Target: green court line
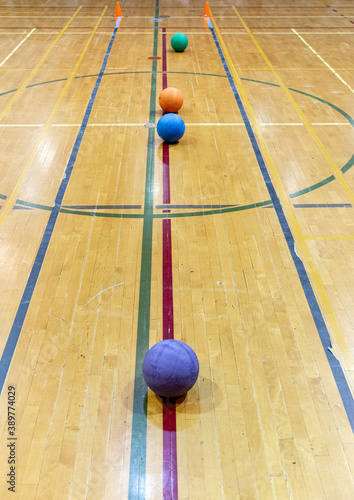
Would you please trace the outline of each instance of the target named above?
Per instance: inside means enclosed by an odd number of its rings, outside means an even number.
[[[156,74],[161,74],[165,73],[172,74],[187,74],[201,76],[207,76],[214,77],[227,78],[226,75],[212,74],[207,73],[187,72],[167,71],[169,72],[157,71],[156,69]],[[123,72],[116,72],[104,73],[103,77],[107,76],[111,76],[133,74],[151,74],[151,71],[135,71],[127,72],[121,71]],[[43,85],[61,82],[68,80],[66,78],[59,79],[37,83],[26,86],[26,88],[31,88]],[[75,77],[74,80],[78,79],[89,78],[93,78],[98,76],[98,74],[92,74],[90,75],[83,75]],[[18,90],[17,88],[1,93],[0,92],[0,97],[4,95],[12,93]]]
[[[209,215],[219,215],[224,213],[228,213],[246,210],[254,208],[261,207],[272,204],[271,200],[265,200],[267,201],[258,202],[245,205],[241,205],[233,207],[204,210],[194,212],[174,213],[153,213],[149,216],[153,219],[162,219],[186,217],[191,217]],[[59,212],[75,215],[115,218],[127,218],[146,219],[146,213],[136,214],[114,213],[108,213],[89,211],[74,210],[61,208]],[[53,207],[33,203],[20,200],[17,200],[17,203],[28,207],[51,211]],[[151,130],[151,136],[152,134],[153,130]]]
[[[69,80],[66,78],[61,78],[63,79],[58,79],[50,81],[37,83],[29,85],[25,88],[30,88],[38,86],[45,84],[55,83]],[[96,75],[91,75],[97,77],[100,75],[98,74]],[[0,96],[2,95],[4,94],[0,94]],[[77,77],[73,78],[76,79]]]
[[[146,216],[142,213],[140,214],[136,214],[114,213],[108,213],[91,211],[87,211],[75,210],[61,208],[59,212],[64,213],[76,215],[91,216],[109,218],[117,218],[142,219]]]
[[[157,214],[152,215],[153,218],[171,218],[213,215],[249,209],[271,204],[270,200],[231,208],[223,209],[207,210],[196,212],[179,213]],[[156,75],[165,73],[170,74],[189,74],[194,75],[227,78],[226,75],[222,75],[206,73],[164,71],[157,71],[157,61],[153,61],[152,71],[117,72],[105,73],[104,76],[132,74],[152,74],[156,81]],[[91,216],[111,218],[127,218],[131,219],[138,218],[145,218],[144,214],[107,213],[103,213],[91,211],[82,211],[66,209],[60,209],[60,212],[74,215]],[[339,113],[354,127],[354,119],[347,113],[337,106],[323,99],[299,90],[295,89],[289,87],[289,90],[303,95],[307,97],[312,98],[329,106]],[[321,181],[289,195],[291,199],[298,197],[318,189],[335,180],[335,177],[332,175]],[[45,210],[52,210],[52,207],[20,200],[16,203],[30,207]],[[279,88],[279,85],[254,79],[242,78],[242,80],[250,82],[258,83]],[[347,172],[354,164],[354,154],[341,169],[343,173]],[[30,85],[26,88],[67,80],[68,79],[59,79]],[[154,105],[154,112],[150,107],[150,123],[155,123],[155,114],[156,110]],[[75,79],[94,77],[98,75],[86,75],[75,77]],[[157,55],[157,38],[154,42],[154,49]],[[0,96],[16,91],[16,89],[0,94]],[[149,139],[154,131],[154,129],[149,129]],[[0,194],[0,199],[7,199],[7,196]]]
[[[131,445],[128,498],[136,500],[145,498],[146,450],[147,417],[144,410],[144,402],[147,391],[147,386],[142,374],[142,366],[145,355],[149,348],[150,324],[151,282],[152,248],[154,188],[155,146],[155,128],[149,128],[148,133],[145,194],[143,228],[139,300],[136,351],[133,408],[131,439]],[[152,62],[149,122],[155,124],[156,104],[157,61]],[[157,57],[158,41],[158,23],[154,22],[154,35],[153,56]],[[155,16],[157,20],[159,11],[159,0],[156,0]]]
[[[301,190],[289,195],[290,198],[294,198],[315,190],[316,189],[320,188],[329,183],[335,180],[335,178],[333,174],[325,179],[307,188],[305,188]],[[354,164],[354,154],[348,161],[341,169],[343,173],[347,172]]]
[[[341,171],[344,173],[348,171],[354,164],[354,154],[349,161],[341,168]]]
[[[305,194],[313,191],[316,189],[320,188],[329,183],[335,180],[335,179],[334,175],[332,175],[327,178],[309,187],[303,189],[294,193],[289,195],[290,198],[295,198]]]
[[[350,124],[354,127],[354,122],[353,118],[349,117],[351,116],[335,105],[325,100],[318,97],[313,96],[302,91],[291,88],[289,88],[289,90],[315,99],[331,107],[341,114],[348,120]]]
[[[40,204],[37,204],[22,200],[17,199],[16,202],[17,204],[32,208],[36,208],[42,210],[50,211],[54,208],[52,206],[48,206]]]

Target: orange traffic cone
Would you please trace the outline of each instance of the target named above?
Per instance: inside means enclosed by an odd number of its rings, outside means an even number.
[[[211,14],[208,2],[206,2],[204,11],[203,16],[204,17],[206,17],[211,18]]]
[[[122,14],[119,2],[117,2],[115,12],[115,17],[123,17]]]

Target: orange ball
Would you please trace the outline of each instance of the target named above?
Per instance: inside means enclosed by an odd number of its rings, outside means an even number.
[[[166,112],[171,113],[175,113],[182,107],[183,103],[183,96],[181,92],[176,88],[172,87],[168,87],[160,93],[159,100],[159,104],[162,109]]]

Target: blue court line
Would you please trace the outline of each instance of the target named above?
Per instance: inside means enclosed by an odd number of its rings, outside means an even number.
[[[210,19],[207,18],[210,29],[227,77],[231,87],[243,120],[254,152],[265,183],[272,201],[277,216],[299,277],[304,292],[314,321],[326,355],[352,429],[354,433],[354,399],[339,361],[331,352],[332,345],[329,333],[317,300],[304,265],[298,256],[295,251],[295,241],[290,228],[279,199],[272,182],[261,152],[240,96],[233,79]]]
[[[60,210],[61,206],[83,138],[89,119],[108,60],[118,29],[122,17],[118,17],[117,21],[106,52],[99,75],[98,76],[88,104],[66,168],[64,177],[59,187],[53,207],[33,265],[8,338],[0,362],[0,394],[2,391],[5,381],[13,356],[26,316],[44,260],[54,229]]]

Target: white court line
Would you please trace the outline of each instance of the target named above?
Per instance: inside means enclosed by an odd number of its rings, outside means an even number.
[[[37,18],[43,18],[47,19],[56,18],[71,18],[71,16],[59,15],[55,16],[51,15],[44,16],[33,16],[35,15],[30,16],[28,15],[22,16],[1,15],[0,14],[0,18],[14,18],[18,19]],[[76,18],[92,18],[97,19],[100,17],[98,16],[76,16]]]
[[[333,32],[302,32],[302,34],[313,35],[323,35],[321,34],[330,35],[353,35],[354,33],[354,31],[349,32],[345,32],[341,31],[335,32],[331,31]]]
[[[16,31],[18,32],[13,32],[5,33],[1,32],[0,35],[0,36],[5,35],[23,35],[28,33],[26,31],[22,32]],[[57,31],[54,33],[58,33]],[[46,34],[48,34],[47,32]]]
[[[302,34],[311,35],[354,35],[354,30],[351,32],[302,32]],[[254,31],[253,34],[258,35],[263,35],[282,36],[284,35],[293,36],[293,33],[289,31],[287,32],[269,32],[259,31],[261,32]],[[139,32],[121,31],[119,36],[126,35],[150,35],[150,33],[146,31]],[[231,35],[239,35],[241,36],[248,35],[247,32],[231,31],[227,31],[223,33],[224,36]],[[58,34],[60,31],[42,31],[38,30],[35,36],[42,35]],[[193,32],[183,31],[187,35],[206,35],[210,36],[210,32]],[[73,35],[87,35],[91,33],[89,30],[84,32],[69,32],[65,34],[66,36]],[[1,32],[0,36],[13,35],[21,35],[26,34],[26,31],[22,32],[13,32],[5,33]],[[101,32],[97,31],[94,35],[104,35],[111,36],[111,33],[109,31]],[[166,34],[172,34],[174,31],[167,31]],[[79,27],[76,29],[80,29]]]
[[[211,122],[207,123],[186,123],[187,127],[193,126],[194,127],[235,127],[233,126],[245,127],[244,123],[238,122],[227,123],[217,122]],[[142,127],[146,125],[146,123],[92,123],[87,125],[87,127]],[[44,126],[44,124],[32,123],[34,124],[6,124],[0,123],[0,128],[28,128],[35,127],[39,128]],[[351,126],[351,124],[347,122],[319,122],[310,124],[313,126]],[[302,122],[296,123],[288,123],[274,122],[272,123],[259,123],[258,126],[304,126]],[[67,124],[55,123],[50,126],[53,127],[80,127],[80,124]]]
[[[341,125],[347,126],[351,126],[351,124],[347,122],[324,122],[326,123],[318,122],[314,122],[316,123],[311,123],[312,126],[343,126]],[[302,126],[305,124],[303,123],[280,123],[282,122],[276,123],[277,122],[273,123],[259,123],[260,126]]]
[[[146,125],[143,123],[95,123],[91,124],[88,124],[87,127],[140,127]],[[35,127],[39,128],[44,126],[44,123],[22,124],[4,124],[0,123],[0,128],[28,128]],[[55,123],[50,125],[53,127],[75,127],[77,128],[81,126],[80,124],[59,124]]]
[[[295,29],[292,29],[292,30],[308,48],[325,64],[330,70],[343,84],[347,86],[352,93],[354,93],[354,91],[350,85],[330,66],[302,37]]]
[[[116,284],[109,287],[98,293],[93,297],[90,299],[84,304],[80,307],[83,307],[87,305],[99,295],[100,295],[105,292],[111,289],[120,285],[124,284],[126,282],[122,282],[117,284]]]
[[[314,16],[294,15],[283,15],[265,16],[261,16],[263,15],[257,16],[245,16],[244,14],[243,18],[260,18],[264,19],[273,18],[319,18],[333,18],[340,19],[340,17],[333,15]],[[234,16],[232,17],[236,17],[238,16]],[[215,16],[213,17],[218,17],[216,16]]]
[[[343,31],[337,32],[325,32],[321,31],[317,32],[312,31],[310,32],[302,32],[302,34],[311,35],[354,35],[354,31],[348,32],[341,32]],[[293,33],[289,31],[285,32],[277,32],[273,31],[269,32],[262,31],[258,32],[256,31],[252,31],[253,34],[262,35],[271,35],[275,36],[280,35],[293,35]],[[247,33],[236,31],[238,32],[225,31],[222,36],[231,34],[236,35],[242,35],[247,34]],[[228,28],[224,28],[222,29],[226,29]],[[288,28],[289,30],[292,28]],[[319,29],[321,28],[316,28]]]
[[[316,123],[312,123],[313,127],[314,125],[319,126],[326,126],[330,125],[343,126],[341,125],[348,126],[353,126],[350,123],[346,122],[342,122],[324,123],[318,122]]]
[[[18,49],[29,37],[36,29],[35,27],[34,29],[32,29],[30,33],[22,40],[8,56],[0,63],[0,67],[15,53]]]
[[[147,31],[137,32],[125,31],[120,32],[120,36],[125,35],[146,35],[151,36],[151,32]],[[58,34],[60,31],[40,31],[38,30],[35,36],[40,35]],[[210,36],[210,32],[190,32],[184,31],[184,34],[189,35],[206,35]],[[64,34],[66,35],[88,35],[92,33],[89,30],[84,32],[70,32]],[[94,35],[105,35],[110,36],[113,34],[109,31],[101,32],[97,31]],[[22,33],[15,32],[17,33],[0,33],[0,35],[13,35],[26,34],[26,32]],[[167,31],[166,34],[170,34],[175,33],[172,31]],[[239,32],[234,34],[240,34]],[[231,34],[230,32],[226,34]],[[286,34],[291,34],[290,32]],[[79,27],[76,29],[80,29]]]

